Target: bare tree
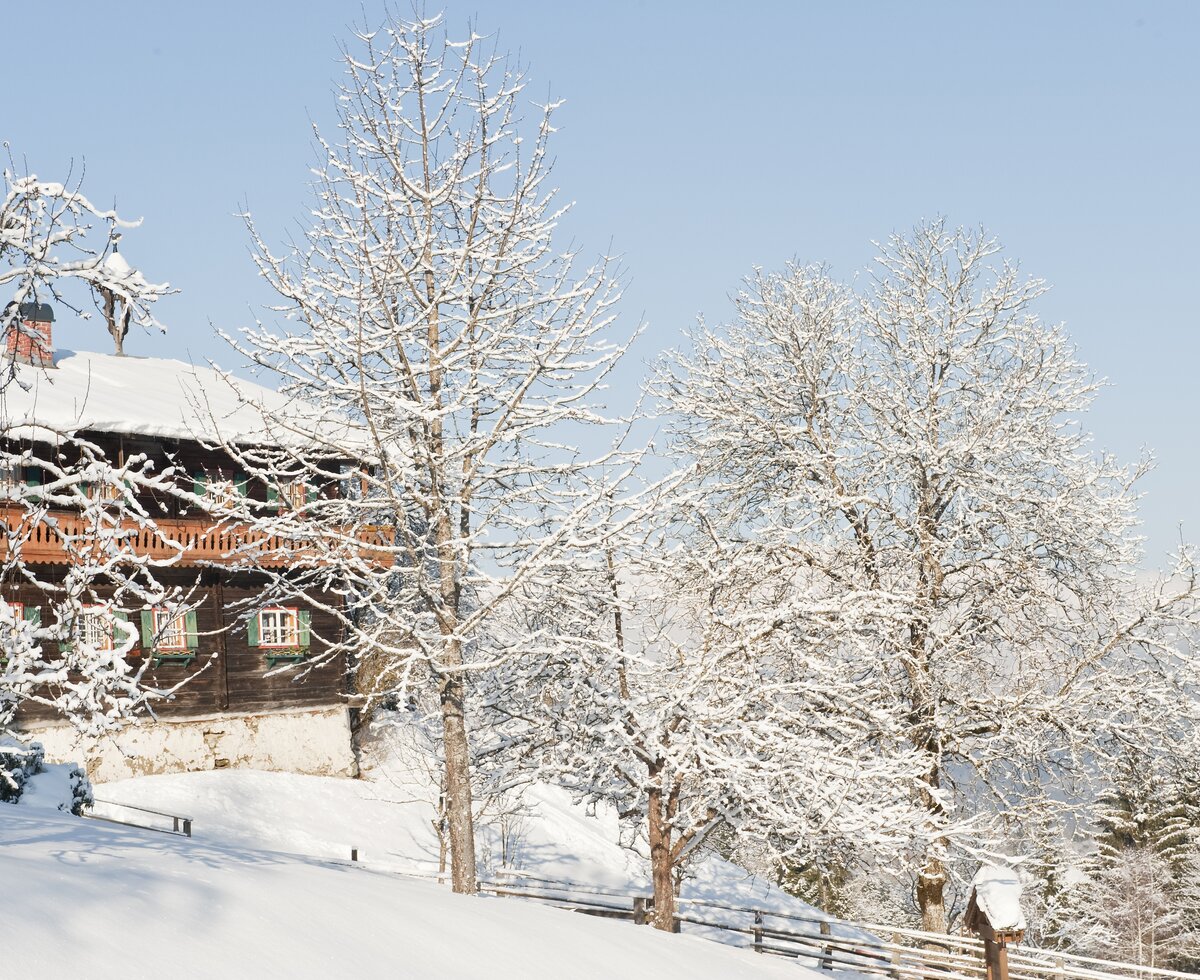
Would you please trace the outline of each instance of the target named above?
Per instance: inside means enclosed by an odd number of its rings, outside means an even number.
[[[24,330],[20,308],[28,302],[44,302],[50,300],[88,316],[71,302],[70,283],[82,284],[97,296],[118,354],[123,353],[122,343],[131,323],[165,330],[151,312],[152,304],[173,291],[169,285],[150,283],[115,251],[121,229],[136,228],[141,222],[124,220],[113,210],[98,209],[81,191],[80,182],[41,181],[36,175],[19,173],[10,156],[10,166],[4,170],[0,192],[0,291],[6,304],[0,310],[0,336],[7,337],[10,330]],[[13,376],[10,362],[8,378]]]
[[[691,473],[704,527],[729,544],[731,560],[746,561],[811,598],[861,607],[851,653],[861,684],[892,700],[894,716],[926,763],[911,791],[927,813],[928,843],[916,858],[917,898],[927,930],[947,929],[946,888],[957,841],[985,850],[1003,840],[1002,817],[1018,818],[1027,792],[1072,778],[1105,751],[1104,736],[1152,742],[1188,704],[1179,694],[1190,654],[1178,635],[1195,621],[1196,581],[1189,551],[1167,574],[1151,580],[1135,574],[1140,558],[1133,484],[1146,466],[1125,467],[1095,450],[1079,420],[1099,388],[1060,329],[1040,324],[1031,308],[1046,286],[993,259],[1000,247],[983,233],[949,229],[937,220],[882,246],[871,287],[861,295],[832,281],[824,269],[792,266],[780,274],[756,273],[737,297],[737,320],[724,330],[699,329],[691,352],[662,364],[654,385],[673,421],[674,450]],[[814,639],[825,644],[847,633],[833,617]]]
[[[350,646],[385,661],[377,675],[396,693],[429,678],[439,694],[453,885],[458,892],[475,890],[467,689],[471,675],[497,659],[530,654],[527,640],[504,650],[486,647],[487,625],[510,592],[559,559],[554,542],[584,534],[589,502],[579,495],[572,477],[583,465],[571,444],[574,427],[602,422],[590,399],[624,349],[604,341],[618,295],[604,259],[577,274],[572,252],[554,248],[553,232],[564,211],[549,184],[553,104],[539,107],[531,125],[522,120],[526,78],[475,36],[453,42],[435,19],[410,23],[390,19],[377,31],[357,33],[338,98],[338,140],[316,136],[324,161],[305,238],[277,257],[251,224],[258,269],[284,301],[279,309],[298,330],[252,329],[234,343],[250,360],[279,379],[280,390],[344,425],[318,448],[290,455],[238,451],[247,472],[288,503],[269,517],[251,515],[280,538],[320,548],[353,600],[343,619]],[[365,529],[382,523],[395,529],[391,554],[402,573],[373,567],[357,545]],[[268,411],[267,426],[290,431],[299,423]],[[304,497],[304,488],[339,485],[347,492]],[[275,580],[280,590],[304,588],[295,575]]]
[[[626,829],[626,844],[648,855],[654,896],[653,923],[662,930],[674,929],[678,882],[692,863],[719,836],[751,842],[777,863],[848,840],[882,854],[909,847],[923,819],[907,796],[920,760],[856,684],[848,665],[821,645],[808,642],[813,621],[839,615],[834,608],[817,609],[804,595],[781,590],[752,604],[738,600],[744,590],[759,592],[764,576],[718,546],[678,548],[656,533],[635,543],[654,524],[670,523],[673,507],[655,493],[647,513],[629,518],[623,548],[599,564],[579,558],[565,580],[526,597],[516,628],[533,635],[551,627],[576,635],[567,655],[522,663],[520,682],[497,685],[501,691],[519,691],[509,717],[498,717],[498,727],[522,717],[531,725],[528,740],[545,747],[538,759],[540,777],[566,786],[584,800],[612,804]],[[506,704],[498,700],[490,717],[506,715]],[[686,512],[692,495],[686,492],[675,503]]]

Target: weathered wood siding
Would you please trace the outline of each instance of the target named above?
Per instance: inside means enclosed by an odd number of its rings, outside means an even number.
[[[172,571],[159,573],[164,584],[194,587],[199,604],[196,610],[199,639],[196,662],[188,666],[169,663],[147,667],[143,682],[146,687],[170,688],[186,677],[188,682],[168,701],[154,701],[153,712],[169,717],[225,712],[266,711],[312,706],[342,705],[347,688],[347,665],[341,653],[315,669],[306,663],[269,668],[265,650],[249,646],[246,628],[240,614],[251,608],[237,603],[252,603],[259,592],[251,574],[219,575],[210,570],[203,572]],[[330,640],[340,641],[343,637],[335,616],[312,608],[310,661],[320,659]],[[6,600],[42,608],[44,622],[49,623],[49,601],[41,592],[26,584],[1,584],[0,592]],[[30,704],[22,708],[20,719],[26,721],[46,720],[56,716],[52,708]],[[63,570],[49,567],[38,570],[44,579],[59,578]],[[136,648],[129,661],[141,664],[147,652]],[[339,602],[335,596],[320,596],[317,601],[330,606]],[[140,610],[127,609],[132,624],[138,626]],[[99,585],[95,591],[100,598],[109,598],[112,592]],[[311,608],[306,602],[291,602],[299,608]]]

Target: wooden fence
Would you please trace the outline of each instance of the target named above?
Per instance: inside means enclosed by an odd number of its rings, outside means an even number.
[[[986,976],[982,940],[972,936],[947,935],[891,926],[780,912],[749,906],[733,906],[705,900],[680,898],[678,929],[765,954],[795,958],[804,965],[823,970],[845,970],[897,980],[981,980]],[[504,880],[480,882],[481,893],[524,899],[582,913],[645,923],[653,906],[649,896],[612,892],[591,886],[512,873],[501,875]],[[1009,980],[1200,980],[1200,975],[1100,959],[1022,945],[1008,945]]]
[[[80,816],[89,819],[191,838],[192,834],[192,818],[122,803],[96,799],[81,812]]]

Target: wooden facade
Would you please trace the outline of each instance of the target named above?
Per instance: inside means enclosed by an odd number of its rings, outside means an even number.
[[[262,561],[263,566],[292,567],[316,559],[300,544],[289,549],[243,525],[214,525],[213,519],[185,498],[165,494],[138,498],[155,522],[156,530],[140,529],[129,521],[127,545],[136,554],[177,561],[153,572],[159,583],[193,591],[195,636],[186,656],[165,656],[142,643],[128,655],[137,664],[149,659],[142,686],[169,689],[187,677],[187,683],[168,701],[153,701],[154,714],[170,717],[204,716],[223,713],[259,713],[302,708],[345,706],[347,692],[347,663],[342,653],[323,661],[325,647],[343,639],[339,620],[318,606],[336,608],[340,600],[332,594],[313,596],[317,605],[307,605],[299,598],[285,605],[303,610],[309,646],[288,656],[278,650],[254,645],[244,617],[255,612],[254,599],[261,591],[261,574],[234,568],[238,550],[257,543],[276,554]],[[134,454],[145,454],[155,461],[155,473],[174,465],[180,485],[189,491],[200,473],[238,481],[245,496],[268,508],[268,489],[242,477],[232,460],[195,442],[158,440],[101,432],[82,434],[118,466]],[[52,522],[41,521],[23,528],[22,562],[32,567],[38,580],[52,585],[65,576],[67,557],[60,537],[83,531],[80,515],[64,510],[51,511]],[[20,603],[27,609],[45,609],[50,600],[41,590],[23,581],[0,582],[0,594],[11,603]],[[371,529],[360,535],[365,551],[382,564],[391,562],[387,553],[373,548],[390,544],[388,531]],[[10,529],[31,521],[30,512],[19,505],[0,506],[0,517]],[[54,720],[53,710],[27,703],[18,717],[27,725]],[[101,601],[112,597],[112,590],[97,582],[93,591]],[[315,491],[325,497],[343,491],[334,484]],[[21,480],[36,488],[38,473],[21,473]],[[133,623],[143,610],[123,610]],[[48,448],[41,444],[31,456],[35,459]]]

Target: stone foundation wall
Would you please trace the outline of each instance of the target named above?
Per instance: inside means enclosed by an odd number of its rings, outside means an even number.
[[[92,781],[105,782],[134,776],[230,768],[244,768],[315,775],[356,776],[348,708],[337,707],[252,714],[226,714],[203,717],[144,720],[118,733],[98,739],[83,737],[68,725],[38,726],[29,733],[45,747],[45,759],[50,762],[75,762],[85,766]]]

